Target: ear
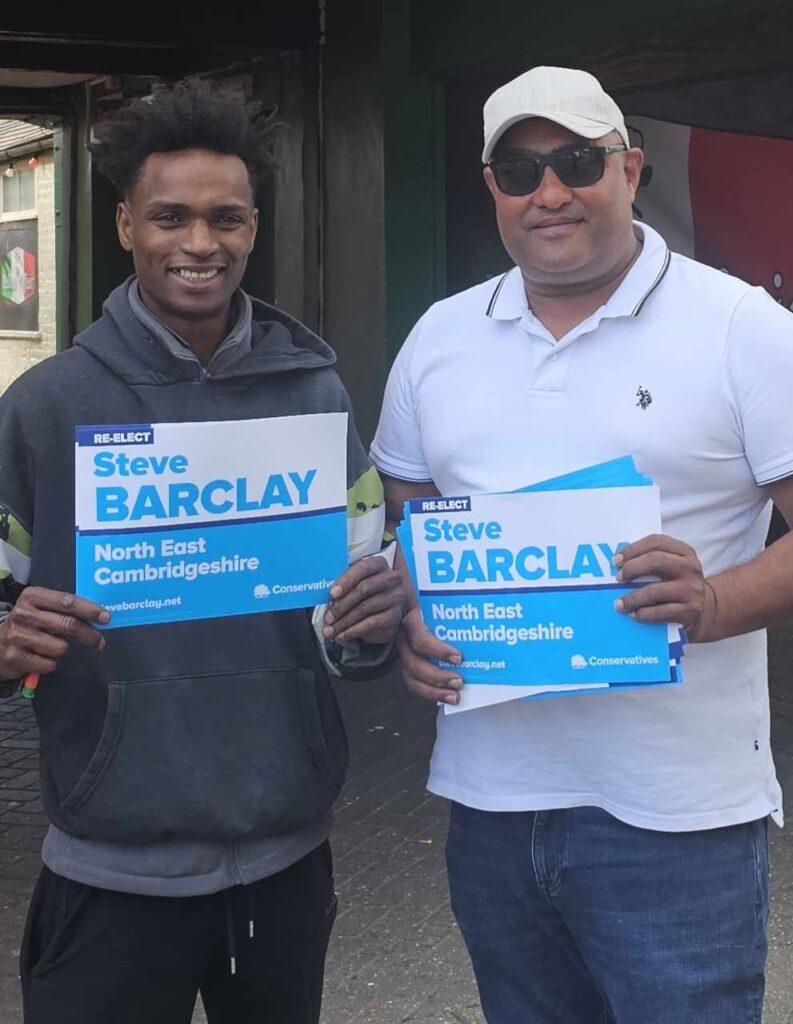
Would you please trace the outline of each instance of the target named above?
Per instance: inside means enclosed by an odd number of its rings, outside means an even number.
[[[255,207],[252,213],[252,224],[251,245],[249,251],[249,253],[253,251],[254,246],[257,235],[259,223],[259,211]]]
[[[126,252],[131,252],[133,247],[132,242],[133,232],[131,215],[125,202],[123,201],[118,204],[116,214],[116,222],[118,235],[121,246]]]
[[[493,174],[492,169],[488,166],[483,167],[483,176],[488,189],[495,200],[500,193]]]
[[[642,150],[638,148],[631,148],[626,151],[623,158],[623,167],[627,183],[631,201],[634,200],[639,187],[642,169],[644,162],[644,154]]]

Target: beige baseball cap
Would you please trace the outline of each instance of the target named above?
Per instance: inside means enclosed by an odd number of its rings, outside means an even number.
[[[594,76],[585,71],[560,67],[540,66],[529,70],[492,93],[484,105],[484,148],[481,162],[488,163],[498,141],[513,124],[528,118],[542,118],[553,122],[584,138],[593,139],[600,138],[613,130],[618,132],[627,147],[631,147],[622,112]]]

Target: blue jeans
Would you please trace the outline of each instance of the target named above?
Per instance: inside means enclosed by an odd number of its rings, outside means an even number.
[[[587,807],[545,812],[488,812],[452,804],[447,859],[452,906],[471,956],[487,1024],[756,1024],[761,1021],[767,944],[768,864],[766,820],[701,832],[665,833],[631,827],[599,809]]]

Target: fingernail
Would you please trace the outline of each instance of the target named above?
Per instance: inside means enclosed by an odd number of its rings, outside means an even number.
[[[616,580],[621,582],[623,579],[623,575],[622,571],[618,571],[615,576]]]
[[[616,553],[613,557],[612,561],[614,566],[618,567],[621,566],[624,560],[624,556],[620,553]]]
[[[333,636],[334,630],[330,627],[326,626],[323,630],[323,635],[328,638]]]
[[[106,623],[110,621],[110,613],[104,610],[99,617],[99,622]]]
[[[452,705],[457,705],[459,702],[459,696],[456,694],[448,694],[450,695],[445,695],[443,699],[445,703]]]
[[[463,684],[462,678],[458,677],[453,677],[448,680],[448,684],[455,688],[462,688]]]
[[[339,586],[334,586],[330,588],[330,593],[333,598],[337,598],[341,596],[342,592],[342,588]]]
[[[98,646],[98,649],[101,651],[105,649],[106,645],[106,638],[102,637]]]
[[[324,619],[324,621],[329,624],[333,622],[334,621],[334,617],[329,611],[325,614]]]
[[[615,610],[622,612],[625,610],[625,607],[623,599],[619,598],[615,600],[614,605]]]
[[[460,654],[455,654],[449,657],[449,663],[456,665],[460,665],[462,662],[462,658]]]

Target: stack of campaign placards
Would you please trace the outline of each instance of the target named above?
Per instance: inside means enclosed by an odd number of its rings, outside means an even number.
[[[439,639],[462,651],[461,673],[466,683],[457,707],[445,706],[447,714],[510,700],[569,695],[599,690],[681,683],[684,634],[680,626],[641,623],[615,609],[615,601],[642,583],[624,584],[617,580],[613,557],[626,544],[661,530],[660,495],[653,481],[638,472],[628,456],[528,486],[511,493],[416,499],[405,504],[405,519],[397,531],[427,628]]]

